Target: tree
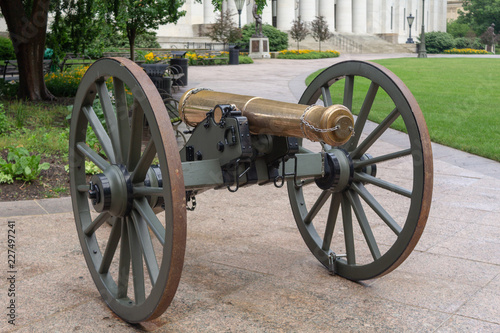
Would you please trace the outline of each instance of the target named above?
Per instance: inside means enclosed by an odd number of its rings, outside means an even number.
[[[482,35],[492,23],[496,24],[495,32],[498,33],[500,28],[500,0],[463,0],[463,11],[459,11],[459,19],[465,23],[468,23],[476,33],[478,35]]]
[[[28,99],[33,101],[48,100],[52,100],[56,98],[48,91],[45,84],[43,70],[43,57],[45,49],[46,32],[50,0],[0,0],[0,7],[8,28],[10,37],[13,43],[16,58],[18,62],[19,74],[19,88],[18,97],[21,99]]]
[[[299,42],[305,39],[309,33],[309,29],[307,27],[307,22],[302,21],[300,16],[298,16],[298,18],[292,22],[292,26],[290,31],[290,35],[297,43],[297,49],[301,49],[299,47]]]
[[[179,9],[184,5],[184,0],[103,0],[106,6],[106,12],[107,20],[111,23],[126,35],[129,41],[130,49],[130,56],[133,61],[135,57],[134,47],[137,36],[146,32],[150,29],[157,29],[160,25],[170,23],[176,23],[180,17],[185,16],[185,11]]]
[[[232,43],[240,39],[242,35],[241,36],[241,31],[231,17],[235,14],[233,14],[227,9],[216,21],[212,26],[208,28],[205,35],[209,37],[216,42],[220,42],[224,43],[224,47],[225,49],[225,44]]]
[[[312,35],[315,40],[315,41],[319,41],[319,50],[321,53],[321,42],[325,41],[331,37],[331,34],[329,30],[328,24],[324,18],[323,16],[316,16],[315,21],[314,19],[311,23],[311,31]]]

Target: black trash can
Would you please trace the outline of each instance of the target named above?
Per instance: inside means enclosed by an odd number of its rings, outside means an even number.
[[[235,47],[231,48],[229,48],[229,65],[238,65],[239,63],[239,48]]]
[[[181,71],[185,74],[180,78],[176,80],[178,85],[185,86],[187,85],[188,81],[188,59],[184,58],[173,58],[171,59],[170,60],[170,64],[171,66],[180,67]]]

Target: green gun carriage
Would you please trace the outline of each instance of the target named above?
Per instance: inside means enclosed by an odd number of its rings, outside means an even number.
[[[355,281],[375,278],[393,270],[407,258],[416,245],[424,229],[430,208],[433,180],[431,143],[422,113],[415,99],[400,79],[379,64],[357,61],[340,62],[322,71],[305,90],[298,104],[280,102],[256,97],[198,89],[188,90],[179,102],[179,113],[187,127],[187,141],[179,145],[163,101],[156,88],[143,70],[129,59],[105,58],[95,62],[83,77],[76,97],[71,120],[69,159],[72,202],[77,229],[84,256],[93,279],[105,302],[123,320],[134,323],[154,319],[161,315],[173,300],[181,275],[185,253],[187,210],[194,209],[196,196],[209,189],[236,191],[251,185],[273,186],[286,188],[294,218],[300,233],[312,253],[329,272]],[[103,171],[90,177],[85,174],[85,163],[91,161]],[[379,124],[368,121],[373,116]],[[392,125],[401,131],[388,130]]]

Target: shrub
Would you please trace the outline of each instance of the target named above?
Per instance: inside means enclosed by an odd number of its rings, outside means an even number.
[[[19,85],[19,81],[5,81],[2,79],[0,79],[0,97],[3,98],[8,99],[12,99],[16,97],[18,92]]]
[[[278,57],[280,59],[309,59],[332,58],[337,57],[341,54],[339,52],[332,50],[322,51],[322,52],[310,50],[284,50],[279,52]]]
[[[288,47],[288,36],[285,32],[281,32],[281,31],[268,24],[263,24],[262,30],[264,35],[269,38],[269,49],[271,52],[275,52],[289,48]],[[255,23],[245,25],[242,29],[242,39],[235,43],[242,49],[249,49],[249,41],[251,37],[255,32]]]
[[[469,25],[465,23],[460,23],[460,22],[456,20],[452,20],[447,22],[447,32],[453,36],[454,38],[465,37],[466,37],[469,32],[471,29]]]
[[[442,53],[444,50],[454,48],[455,46],[455,42],[453,36],[448,33],[444,32],[436,31],[425,33],[425,42],[427,53]]]
[[[16,58],[12,42],[9,38],[4,37],[0,37],[0,60],[11,60],[16,59]]]
[[[0,104],[0,134],[1,134],[7,131],[9,128],[10,127],[9,120],[5,113],[4,106],[3,104]]]
[[[482,49],[484,48],[482,44],[479,39],[480,38],[474,37],[471,38],[467,37],[458,37],[460,38],[455,38],[455,48],[460,49],[464,49],[468,48],[473,49]]]
[[[51,91],[54,96],[59,97],[75,97],[80,81],[88,67],[87,66],[61,72],[49,73],[45,75],[45,81],[47,88]]]

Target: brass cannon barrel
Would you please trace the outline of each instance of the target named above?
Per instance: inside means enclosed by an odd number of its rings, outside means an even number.
[[[353,133],[354,119],[349,109],[342,105],[334,105],[326,107],[314,105],[305,105],[276,101],[257,97],[211,91],[206,89],[191,89],[184,94],[180,100],[179,105],[180,116],[187,125],[195,126],[206,118],[206,114],[213,109],[216,105],[229,104],[235,105],[237,109],[241,111],[242,115],[248,118],[249,127],[251,134],[266,134],[306,138],[313,141],[321,141],[333,146],[338,146],[347,142]],[[214,109],[215,122],[223,116]]]

